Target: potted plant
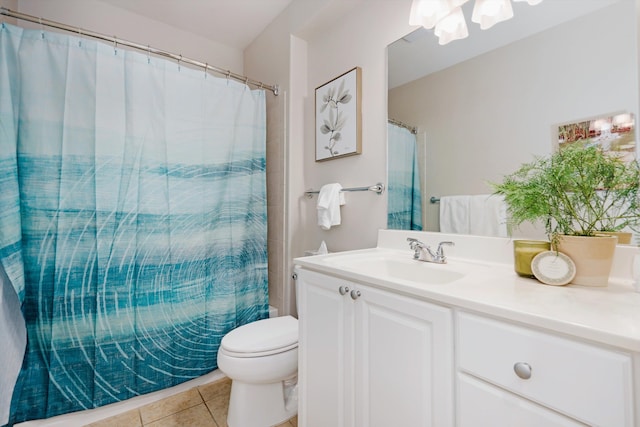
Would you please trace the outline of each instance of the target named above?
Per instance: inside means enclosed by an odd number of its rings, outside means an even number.
[[[573,144],[545,157],[539,157],[529,163],[524,164],[516,171],[504,177],[502,183],[491,183],[495,193],[504,197],[509,217],[509,228],[517,227],[524,222],[536,223],[542,220],[554,248],[569,255],[576,265],[576,276],[571,283],[606,287],[617,238],[606,236],[602,232],[614,232],[630,228],[635,230],[640,224],[640,202],[638,198],[638,188],[640,184],[640,170],[637,161],[624,162],[611,153],[604,152],[597,146],[584,146],[580,144]],[[604,252],[587,253],[575,252],[593,244],[605,245]],[[601,266],[603,271],[597,272],[592,271],[595,266]]]

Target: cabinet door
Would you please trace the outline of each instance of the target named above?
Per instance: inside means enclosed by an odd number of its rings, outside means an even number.
[[[453,359],[452,316],[450,309],[370,287],[359,287],[360,296],[354,301],[356,309],[356,345],[355,349],[356,395],[356,426],[382,427],[395,426],[428,427],[445,427],[453,425]]]
[[[302,427],[347,427],[354,426],[353,396],[353,351],[354,335],[353,302],[347,290],[353,290],[353,283],[305,270],[299,270],[297,284],[299,324],[299,410],[298,420]],[[345,295],[340,293],[341,286]]]
[[[458,374],[457,427],[464,427],[542,427],[577,427],[586,425],[572,420],[548,409],[516,396],[506,391],[473,378],[464,374]]]

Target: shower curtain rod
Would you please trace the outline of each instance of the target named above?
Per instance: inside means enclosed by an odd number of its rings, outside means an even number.
[[[389,123],[408,129],[411,133],[416,134],[417,134],[417,128],[413,126],[409,125],[397,120],[389,118],[388,121]]]
[[[121,45],[144,51],[148,53],[170,58],[177,61],[203,68],[207,71],[211,71],[244,83],[270,90],[276,97],[279,93],[279,89],[278,85],[268,85],[241,75],[195,60],[184,57],[182,55],[143,45],[130,41],[118,39],[114,36],[109,36],[99,33],[90,31],[49,20],[18,12],[9,9],[4,7],[0,7],[0,15],[3,15],[62,30],[79,34],[81,36],[86,36],[110,42],[116,46]]]

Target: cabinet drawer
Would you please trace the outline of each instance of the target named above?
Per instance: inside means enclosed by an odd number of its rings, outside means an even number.
[[[457,313],[458,369],[510,390],[534,401],[591,425],[619,427],[633,425],[632,367],[630,355],[602,349],[598,347],[467,313]],[[530,367],[530,377],[524,380],[516,372],[516,364],[522,368]],[[526,368],[519,373],[526,378]]]
[[[480,426],[503,427],[509,427],[513,426],[522,427],[582,427],[586,425],[578,422],[508,392],[502,389],[473,378],[464,374],[458,374],[458,396],[457,427],[476,427]]]

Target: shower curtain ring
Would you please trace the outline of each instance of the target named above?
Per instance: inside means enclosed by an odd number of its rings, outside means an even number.
[[[150,64],[150,60],[151,50],[149,43],[147,46],[147,56],[148,64]]]
[[[43,39],[45,38],[44,29],[42,21],[42,17],[39,17],[39,21],[41,33],[41,38]]]
[[[207,77],[208,63],[205,63],[204,72],[204,76],[206,80]]]
[[[227,85],[228,85],[231,72],[230,70],[227,70],[226,75]]]
[[[117,55],[117,40],[116,36],[113,37],[114,49],[114,55]]]

